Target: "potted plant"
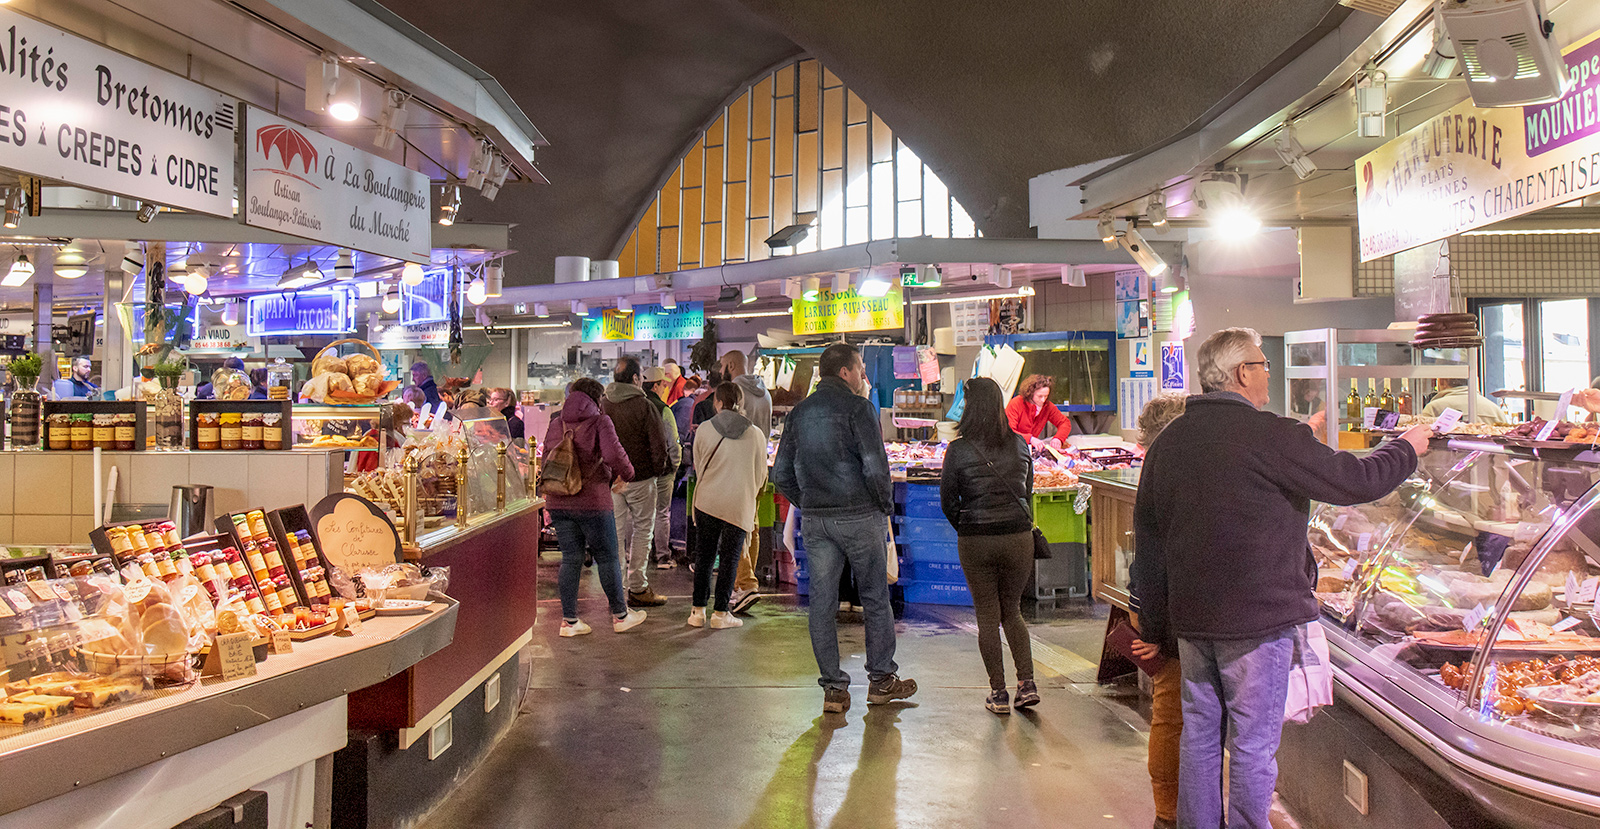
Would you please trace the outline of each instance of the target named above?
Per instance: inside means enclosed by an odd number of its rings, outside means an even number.
[[[37,353],[27,352],[8,363],[7,368],[17,385],[11,394],[9,415],[11,427],[10,432],[12,449],[40,449],[40,423],[42,399],[36,385],[42,372],[42,359]]]
[[[150,366],[162,388],[167,389],[176,389],[182,377],[188,369],[187,359],[181,358],[174,360],[163,360]]]

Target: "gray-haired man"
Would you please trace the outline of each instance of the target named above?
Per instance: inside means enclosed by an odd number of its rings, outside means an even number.
[[[1312,500],[1344,505],[1376,500],[1394,489],[1415,470],[1418,455],[1427,451],[1427,427],[1415,428],[1363,458],[1323,446],[1305,424],[1259,410],[1269,400],[1270,368],[1255,330],[1231,327],[1209,336],[1196,353],[1196,368],[1203,393],[1189,398],[1184,413],[1157,436],[1145,459],[1135,509],[1136,555],[1130,576],[1138,599],[1141,637],[1151,651],[1175,635],[1182,674],[1183,706],[1177,825],[1199,827],[1224,826],[1221,761],[1225,738],[1231,756],[1226,826],[1265,829],[1277,772],[1275,761],[1295,643],[1320,613],[1313,592],[1316,571],[1307,540],[1308,507]]]

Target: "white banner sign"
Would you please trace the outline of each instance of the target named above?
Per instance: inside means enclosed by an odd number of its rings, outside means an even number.
[[[380,349],[403,349],[423,347],[441,347],[449,344],[449,322],[440,322],[414,325],[402,325],[396,324],[387,326],[372,339],[373,344]]]
[[[0,10],[0,166],[28,174],[208,214],[231,217],[234,186],[234,100],[225,95],[10,10]]]
[[[249,336],[244,325],[209,324],[204,326],[193,336],[189,351],[221,351],[247,353],[255,351],[259,341],[253,337]]]
[[[309,128],[251,107],[246,109],[243,150],[246,169],[240,216],[244,223],[321,242],[403,260],[428,263],[431,250],[430,182],[426,175],[335,140]]]

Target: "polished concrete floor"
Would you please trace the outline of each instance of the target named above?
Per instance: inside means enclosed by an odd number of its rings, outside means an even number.
[[[426,827],[644,827],[651,829],[746,827],[835,827],[839,829],[909,829],[923,827],[1145,827],[1153,818],[1145,761],[1145,722],[1135,690],[1093,683],[1105,613],[1082,601],[1034,614],[1035,667],[1044,702],[1028,713],[996,717],[981,706],[987,689],[969,609],[911,605],[898,629],[900,675],[917,679],[920,692],[905,704],[866,705],[862,626],[841,626],[841,651],[854,685],[848,714],[823,716],[803,608],[793,596],[769,596],[754,608],[742,628],[717,631],[685,627],[690,581],[686,569],[656,573],[656,588],[671,599],[638,629],[621,635],[610,632],[597,581],[587,574],[581,610],[596,632],[572,639],[559,638],[554,562],[541,565],[540,615],[534,635],[527,699],[509,733],[472,775],[422,824]]]

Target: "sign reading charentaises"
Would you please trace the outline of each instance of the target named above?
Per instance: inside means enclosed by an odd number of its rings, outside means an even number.
[[[1600,192],[1600,35],[1590,35],[1563,52],[1573,87],[1557,102],[1525,107],[1482,109],[1468,101],[1426,121],[1357,161],[1357,187],[1361,261],[1367,261],[1460,233]]]
[[[242,133],[245,179],[240,210],[243,223],[316,241],[408,261],[428,263],[431,247],[430,188],[428,176],[333,139],[304,126],[251,107],[247,109]]]
[[[234,186],[234,101],[225,95],[10,10],[0,8],[0,166],[26,174],[204,213],[231,218]]]

